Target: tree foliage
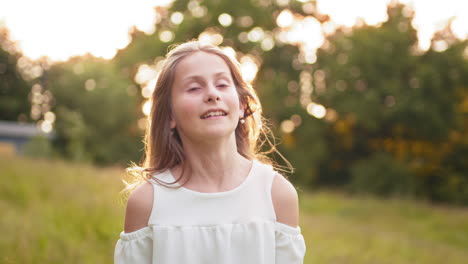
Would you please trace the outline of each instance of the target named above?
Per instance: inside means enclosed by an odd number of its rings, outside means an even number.
[[[402,165],[410,172],[406,181],[399,180],[397,176],[405,173],[394,173],[393,185],[388,185],[385,189],[398,191],[404,181],[415,182],[413,194],[429,197],[439,200],[449,200],[467,203],[466,182],[468,178],[465,167],[458,165],[466,163],[468,157],[464,151],[467,143],[466,110],[461,106],[466,104],[467,74],[466,41],[456,40],[447,28],[442,39],[433,38],[433,46],[438,41],[446,41],[447,49],[437,51],[435,47],[421,54],[417,50],[416,32],[411,25],[412,16],[405,16],[404,6],[399,5],[388,8],[389,19],[379,27],[363,26],[354,28],[351,32],[339,31],[329,37],[327,45],[319,50],[317,62],[311,68],[311,74],[315,77],[323,76],[326,90],[317,90],[314,95],[319,102],[336,111],[336,120],[327,124],[328,148],[334,155],[324,163],[320,181],[327,182],[360,182],[364,185],[380,181],[388,174],[388,170],[375,170],[372,177],[365,176],[364,163],[370,168],[380,162],[374,155],[382,151],[391,155],[395,162]],[[457,161],[458,166],[451,165],[454,155],[465,162]],[[367,183],[362,182],[363,177],[367,177]],[[359,161],[361,165],[354,165]],[[377,193],[383,193],[380,189]]]
[[[64,63],[54,65],[47,73],[48,87],[54,95],[56,103],[54,110],[56,114],[56,138],[54,144],[59,151],[65,156],[75,160],[83,160],[103,164],[118,162],[125,164],[131,159],[136,159],[142,146],[139,136],[140,132],[137,126],[137,121],[140,116],[136,95],[136,89],[129,80],[121,75],[112,62],[99,59],[89,56],[72,59]]]
[[[21,53],[16,50],[15,45],[10,39],[8,30],[0,25],[0,120],[20,121],[27,121],[31,107],[28,98],[30,87],[19,71],[17,66],[18,61],[21,57]]]

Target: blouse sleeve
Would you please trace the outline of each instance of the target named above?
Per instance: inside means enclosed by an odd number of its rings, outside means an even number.
[[[152,263],[152,250],[153,246],[152,235],[152,231],[150,227],[146,227],[136,231],[128,233],[121,232],[120,238],[117,242],[115,249],[114,256],[114,264],[127,264],[131,263],[146,264]]]
[[[304,257],[306,250],[306,245],[299,226],[295,228],[279,222],[276,222],[275,225],[276,249],[276,253],[275,264],[303,264]]]

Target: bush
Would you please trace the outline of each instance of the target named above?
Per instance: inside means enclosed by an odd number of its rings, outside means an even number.
[[[369,158],[358,162],[351,168],[351,181],[349,186],[352,192],[369,193],[381,196],[404,195],[412,195],[414,189],[413,176],[404,165],[394,160],[389,154],[383,153],[376,153]]]

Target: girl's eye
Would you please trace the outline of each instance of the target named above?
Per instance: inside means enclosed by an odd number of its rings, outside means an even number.
[[[188,91],[191,92],[195,91],[199,89],[199,87],[191,87],[193,88],[189,88]]]
[[[228,85],[226,84],[220,84],[218,85],[217,86],[217,87],[224,88],[228,87]]]

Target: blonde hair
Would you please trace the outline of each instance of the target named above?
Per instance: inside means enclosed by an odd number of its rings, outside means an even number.
[[[203,52],[216,55],[222,58],[229,68],[241,103],[245,109],[244,119],[246,123],[238,125],[235,131],[236,144],[238,153],[249,160],[255,159],[272,165],[282,171],[293,172],[290,163],[276,150],[273,134],[266,124],[262,114],[262,107],[253,87],[243,79],[240,69],[240,64],[236,59],[229,56],[217,46],[193,40],[174,47],[168,52],[157,80],[156,86],[152,96],[152,107],[148,119],[148,124],[145,134],[145,154],[143,162],[140,166],[134,164],[127,169],[124,192],[129,192],[142,183],[151,179],[153,174],[161,172],[179,165],[184,165],[185,157],[181,140],[176,129],[171,131],[170,124],[172,114],[171,103],[171,88],[174,81],[175,69],[181,60],[197,52]],[[275,152],[285,161],[286,166],[280,166],[267,157],[267,154]],[[152,178],[167,188],[169,183],[162,182],[158,179]],[[261,150],[266,145],[270,148],[265,151]],[[179,181],[183,177],[179,177],[174,183]]]

